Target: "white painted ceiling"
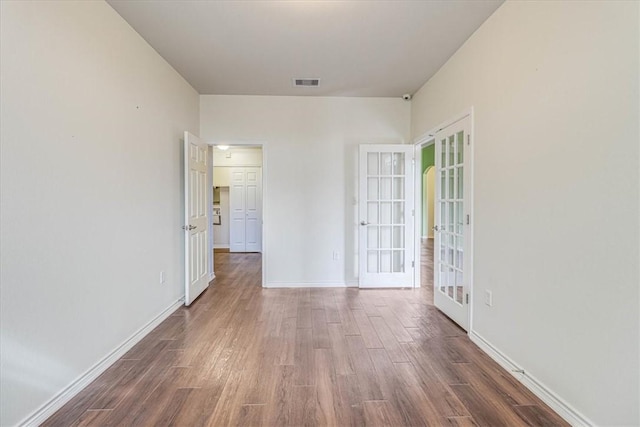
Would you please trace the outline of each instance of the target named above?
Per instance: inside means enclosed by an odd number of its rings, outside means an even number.
[[[417,91],[500,5],[503,0],[349,1],[243,1],[107,0],[110,5],[201,94],[300,95],[335,96],[368,96],[393,97]],[[320,78],[320,86],[316,88],[297,88],[292,85],[292,78]]]

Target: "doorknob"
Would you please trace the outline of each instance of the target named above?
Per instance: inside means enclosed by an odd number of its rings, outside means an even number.
[[[436,231],[440,231],[442,230],[438,225],[434,225],[432,228],[432,230]]]
[[[363,220],[363,221],[360,222],[360,225],[364,226],[369,225],[369,222]]]
[[[185,226],[182,226],[183,230],[188,231],[192,230],[197,228],[197,226],[189,225]]]

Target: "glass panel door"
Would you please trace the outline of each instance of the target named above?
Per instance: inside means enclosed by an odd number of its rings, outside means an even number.
[[[413,194],[412,159],[413,147],[404,145],[362,145],[360,149],[360,260],[360,287],[402,287],[413,286],[412,246],[413,218],[406,215],[411,215],[413,203]]]
[[[437,175],[435,228],[434,303],[446,314],[466,329],[468,325],[468,308],[467,304],[468,282],[468,266],[471,246],[467,244],[469,205],[470,196],[468,180],[470,176],[468,172],[469,159],[466,150],[470,142],[469,136],[470,120],[468,117],[436,133],[436,171]]]

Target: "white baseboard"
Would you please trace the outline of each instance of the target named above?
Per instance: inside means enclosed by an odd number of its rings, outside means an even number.
[[[510,373],[528,389],[545,403],[567,422],[573,426],[596,426],[593,422],[574,408],[540,381],[527,372],[502,352],[481,336],[474,331],[470,331],[469,336],[472,341],[501,366]]]
[[[347,285],[343,282],[268,282],[263,286],[266,288],[343,288]]]
[[[352,288],[359,288],[359,283],[358,279],[353,279],[342,282],[268,282],[263,286],[266,288],[341,288],[345,287]]]
[[[355,288],[359,287],[359,280],[357,279],[353,279],[351,280],[347,280],[345,284],[347,288],[348,287],[355,287]]]
[[[169,316],[184,303],[184,296],[174,302],[122,343],[57,394],[17,425],[21,427],[34,427],[41,424],[68,402],[93,381],[157,326]]]
[[[230,247],[230,245],[228,244],[215,244],[213,245],[214,249],[229,249]]]

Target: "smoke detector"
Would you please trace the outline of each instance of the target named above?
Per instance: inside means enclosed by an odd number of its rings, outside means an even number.
[[[318,87],[319,85],[319,80],[321,79],[315,78],[293,78],[293,86],[296,87]]]

